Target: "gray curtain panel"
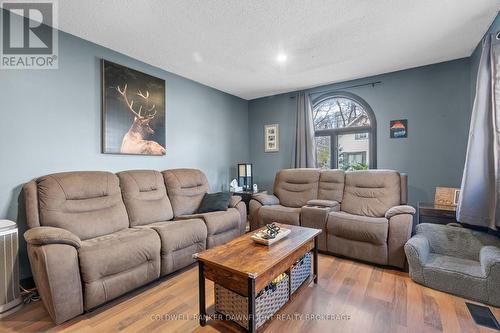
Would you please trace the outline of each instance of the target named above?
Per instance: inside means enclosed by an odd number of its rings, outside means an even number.
[[[315,168],[316,166],[315,141],[314,136],[314,127],[312,113],[312,105],[308,94],[304,92],[299,92],[297,98],[297,110],[296,133],[294,160],[294,168]]]
[[[461,188],[461,193],[457,213],[458,221],[472,225],[483,226],[495,229],[500,226],[500,204],[499,200],[500,180],[499,172],[500,168],[500,63],[500,41],[497,33],[486,37],[483,44],[477,79],[476,91],[471,120],[467,153]]]

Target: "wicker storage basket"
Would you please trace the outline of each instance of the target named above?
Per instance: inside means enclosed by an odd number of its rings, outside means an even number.
[[[257,328],[267,321],[273,315],[289,300],[289,276],[285,274],[285,278],[278,283],[274,288],[266,288],[257,295],[255,303],[255,324]],[[248,303],[247,298],[233,292],[215,283],[215,311],[223,315],[227,316],[227,319],[234,321],[243,327],[248,328]]]
[[[291,272],[291,293],[293,294],[304,282],[310,276],[311,272],[311,252],[308,252],[292,267]]]

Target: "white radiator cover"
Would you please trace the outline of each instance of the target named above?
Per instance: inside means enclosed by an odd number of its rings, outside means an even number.
[[[0,220],[0,318],[4,317],[19,309],[22,304],[22,299],[20,295],[19,280],[19,271],[18,254],[19,250],[18,241],[18,230],[17,226],[14,222],[6,220]]]

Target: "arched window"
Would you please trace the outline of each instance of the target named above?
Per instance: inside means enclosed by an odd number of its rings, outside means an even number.
[[[313,116],[315,131],[317,167],[348,170],[376,169],[376,123],[375,116],[369,105],[362,99],[354,94],[343,92],[322,95],[313,101]]]

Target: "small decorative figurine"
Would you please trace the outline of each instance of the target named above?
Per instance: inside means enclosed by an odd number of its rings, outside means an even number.
[[[266,229],[264,237],[266,239],[274,239],[278,234],[280,230],[280,227],[275,224],[276,223],[266,224],[267,231]]]

